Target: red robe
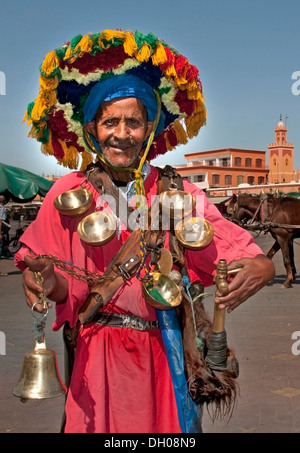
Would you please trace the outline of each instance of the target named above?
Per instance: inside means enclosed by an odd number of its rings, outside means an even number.
[[[112,327],[89,324],[80,329],[75,363],[66,403],[66,421],[65,432],[132,433],[175,433],[186,432],[181,423],[168,361],[160,329],[145,331],[139,331],[123,327]],[[120,237],[116,234],[111,241],[101,246],[90,246],[81,241],[77,233],[77,226],[82,218],[71,218],[60,214],[53,205],[53,200],[65,191],[77,188],[84,179],[83,172],[73,172],[59,179],[49,191],[43,203],[36,220],[29,226],[22,237],[23,247],[15,256],[17,267],[24,269],[23,257],[31,250],[33,254],[50,254],[67,263],[102,274],[129,235],[128,230],[121,230]],[[229,261],[244,257],[253,257],[262,252],[249,233],[224,219],[216,207],[210,202],[202,191],[187,181],[183,181],[185,192],[193,193],[203,207],[205,217],[214,227],[214,237],[212,243],[204,249],[199,251],[186,250],[186,266],[189,271],[191,281],[199,280],[204,286],[211,286],[217,263],[222,257]],[[153,321],[157,319],[156,310],[146,302],[142,294],[141,283],[136,277],[132,277],[117,292],[109,303],[104,307],[104,311],[136,315],[145,320]],[[53,330],[58,330],[68,321],[71,327],[76,324],[79,309],[89,293],[89,285],[60,270],[69,282],[69,294],[65,303],[56,305],[56,319],[53,325]],[[151,171],[144,184],[148,200],[156,195],[158,171],[152,166]],[[99,195],[92,185],[94,203],[85,215],[93,212]]]

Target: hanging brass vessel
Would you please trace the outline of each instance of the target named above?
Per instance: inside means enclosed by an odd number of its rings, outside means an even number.
[[[110,241],[115,234],[117,226],[117,222],[115,218],[112,214],[102,211],[97,211],[83,218],[78,225],[77,232],[82,241],[90,245],[96,246],[105,244]]]
[[[62,380],[59,373],[56,354],[54,351],[46,348],[45,340],[40,343],[36,342],[34,350],[31,351],[25,354],[21,375],[17,385],[13,390],[14,396],[19,397],[23,403],[24,402],[29,399],[44,399],[56,397],[66,393],[67,389]]]
[[[159,272],[164,275],[168,276],[168,275],[171,271],[173,267],[173,258],[171,253],[168,249],[164,248],[162,248],[159,253],[159,257],[154,267],[154,271]]]
[[[143,294],[148,303],[156,309],[167,310],[174,308],[180,304],[182,299],[182,295],[180,289],[175,282],[168,277],[158,272],[154,272],[151,274],[152,278],[150,282],[143,282],[142,288]],[[152,290],[156,290],[163,299],[163,301],[157,299],[150,294]]]
[[[191,194],[183,191],[177,190],[169,190],[161,193],[159,197],[159,201],[162,212],[168,215],[174,219],[182,219],[187,216],[191,214],[196,204],[196,198]]]
[[[83,214],[89,209],[92,204],[93,199],[93,195],[91,191],[85,188],[80,188],[67,191],[58,196],[54,201],[54,205],[57,210],[62,214],[66,216],[73,217],[79,217]]]
[[[191,217],[178,222],[175,227],[175,234],[178,240],[185,248],[193,250],[200,250],[206,247],[210,244],[212,240],[214,235],[214,231],[212,225],[208,221],[203,218],[195,217]]]

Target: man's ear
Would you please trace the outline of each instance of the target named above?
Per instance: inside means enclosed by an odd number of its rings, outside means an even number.
[[[85,130],[92,135],[93,135],[93,137],[97,138],[97,136],[96,125],[94,121],[92,121],[90,122],[85,124],[84,127]]]
[[[147,128],[146,137],[147,139],[150,135],[153,129],[154,122],[149,122],[148,120],[147,124]]]

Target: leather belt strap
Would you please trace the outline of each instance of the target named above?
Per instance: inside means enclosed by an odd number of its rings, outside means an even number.
[[[115,209],[115,213],[118,218],[127,226],[129,214],[134,210],[129,204],[125,196],[122,196],[119,189],[100,165],[95,164],[93,170],[88,172],[88,179],[93,185],[98,192],[102,195],[107,194],[113,197],[116,204]],[[126,204],[127,213],[120,209],[120,199],[122,203]]]
[[[125,327],[130,328],[136,330],[143,331],[155,329],[158,329],[159,327],[158,321],[147,321],[133,315],[115,313],[99,312],[94,317],[91,322],[105,326],[114,327]]]

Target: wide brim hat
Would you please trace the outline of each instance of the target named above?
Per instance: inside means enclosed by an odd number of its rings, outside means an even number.
[[[31,127],[29,135],[41,142],[42,153],[54,156],[60,164],[71,169],[81,168],[83,170],[91,163],[97,161],[97,155],[87,145],[83,131],[84,118],[83,105],[94,85],[108,78],[123,74],[131,74],[148,83],[159,94],[164,120],[163,129],[155,136],[147,156],[149,161],[181,144],[186,144],[188,140],[196,136],[206,120],[206,110],[198,69],[176,50],[151,33],[146,35],[140,32],[105,30],[99,33],[77,36],[68,43],[48,53],[40,67],[40,88],[36,100],[28,105],[24,119]]]

